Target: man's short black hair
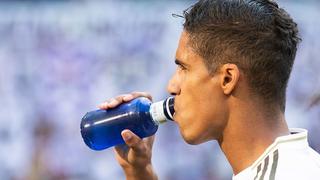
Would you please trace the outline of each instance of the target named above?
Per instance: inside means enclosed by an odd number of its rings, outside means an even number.
[[[259,95],[266,104],[273,105],[279,105],[283,113],[285,109],[285,103],[286,89],[294,61],[297,49],[297,45],[300,40],[297,25],[292,19],[286,11],[279,7],[274,1],[268,0],[201,0],[183,12],[185,17],[184,30],[190,35],[190,43],[196,53],[202,56],[210,73],[215,73],[218,67],[227,63],[233,63],[237,65],[246,77],[250,88],[254,95]]]

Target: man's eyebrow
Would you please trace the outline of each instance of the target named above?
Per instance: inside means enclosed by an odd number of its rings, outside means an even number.
[[[189,66],[187,64],[178,59],[175,59],[175,63],[176,65],[180,65],[184,67]]]

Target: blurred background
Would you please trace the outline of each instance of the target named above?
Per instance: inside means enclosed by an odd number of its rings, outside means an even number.
[[[112,149],[96,152],[85,146],[80,135],[80,121],[85,112],[96,109],[97,104],[118,94],[134,91],[149,91],[156,101],[167,97],[166,83],[175,70],[174,59],[175,51],[182,28],[183,19],[171,17],[172,13],[179,14],[196,1],[179,0],[163,1],[142,0],[120,1],[102,0],[98,1],[90,0],[1,0],[0,5],[0,150],[0,180],[80,180],[124,179],[123,172],[116,162]],[[320,78],[319,74],[320,60],[320,5],[319,1],[299,0],[284,0],[279,2],[293,17],[298,22],[303,41],[300,45],[295,64],[289,84],[288,91],[286,116],[290,127],[301,127],[309,130],[310,145],[320,152]],[[203,180],[207,179],[220,180],[231,179],[232,171],[216,142],[210,142],[196,146],[186,145],[174,123],[168,123],[160,127],[156,137],[153,154],[153,163],[160,179],[171,180]]]

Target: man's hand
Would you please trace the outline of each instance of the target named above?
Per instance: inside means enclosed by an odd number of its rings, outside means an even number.
[[[154,139],[154,136],[152,136],[142,139],[129,130],[124,130],[121,134],[126,144],[117,146],[114,149],[115,154],[116,158],[120,165],[123,169],[125,173],[127,180],[134,180],[138,179],[141,180],[145,179],[148,180],[157,179],[156,175],[153,171],[151,161],[152,151],[152,147]],[[101,109],[107,109],[116,107],[124,102],[128,102],[138,97],[146,97],[152,101],[152,97],[147,93],[143,92],[132,92],[134,93],[120,95],[105,102],[98,106]]]

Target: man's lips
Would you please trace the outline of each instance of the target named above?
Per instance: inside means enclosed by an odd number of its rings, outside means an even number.
[[[174,121],[176,121],[177,113],[177,109],[175,105],[174,107],[174,111],[175,109],[173,116],[172,116]]]

